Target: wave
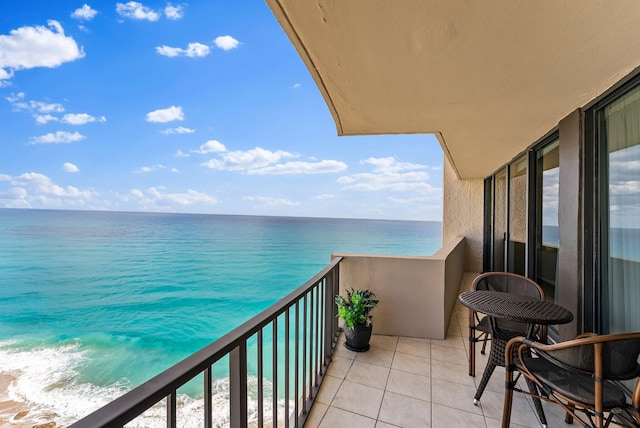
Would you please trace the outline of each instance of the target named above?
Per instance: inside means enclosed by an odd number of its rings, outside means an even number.
[[[16,403],[15,411],[5,419],[13,426],[31,426],[55,421],[56,426],[67,426],[129,391],[133,386],[125,379],[108,385],[100,386],[82,380],[82,368],[88,365],[87,351],[82,349],[80,342],[24,349],[17,340],[0,342],[0,374],[10,378],[6,391],[0,391],[0,396],[5,395],[10,400]],[[178,426],[189,428],[203,426],[204,401],[202,396],[193,396],[179,393],[177,397],[177,412]],[[229,426],[229,379],[226,377],[214,380],[212,402],[214,427],[222,428]],[[163,400],[125,426],[133,428],[166,427],[166,408]],[[256,423],[258,415],[257,393],[257,378],[250,376],[248,382],[248,411],[249,423]],[[273,411],[272,389],[269,380],[264,380],[264,419],[266,424],[271,422]],[[285,401],[281,399],[277,402],[279,422],[285,419]],[[293,409],[293,405],[290,401],[289,409]]]

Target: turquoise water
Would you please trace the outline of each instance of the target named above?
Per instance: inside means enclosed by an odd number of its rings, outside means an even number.
[[[45,413],[55,411],[63,421],[76,419],[181,360],[255,315],[305,282],[328,264],[332,252],[409,255],[430,255],[441,247],[441,222],[423,222],[173,214],[30,210],[0,210],[0,371],[16,378],[11,397]]]

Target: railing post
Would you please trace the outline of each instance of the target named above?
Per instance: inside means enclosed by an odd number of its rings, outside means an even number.
[[[176,428],[177,424],[177,392],[173,391],[167,398],[167,428]]]
[[[264,374],[263,359],[264,348],[263,329],[261,328],[257,334],[257,365],[258,363],[257,371],[258,377],[257,381],[258,387],[257,395],[258,399],[258,427],[264,427]]]
[[[325,289],[325,309],[324,332],[324,366],[327,367],[332,358],[333,348],[333,307],[334,303],[333,290],[333,270],[326,278]]]
[[[212,384],[213,380],[212,371],[212,366],[208,366],[204,371],[204,424],[205,428],[212,428],[213,424],[212,399]]]
[[[238,347],[234,348],[229,354],[230,397],[230,428],[247,428],[248,423],[247,414],[247,355],[246,340],[242,340]]]
[[[278,345],[278,315],[272,320],[272,427],[278,427]]]
[[[334,271],[333,280],[333,294],[335,295],[339,294],[340,278],[340,262],[335,267]],[[333,326],[332,333],[334,341],[334,344],[337,339],[338,331],[337,305],[332,305],[333,310],[332,312]]]

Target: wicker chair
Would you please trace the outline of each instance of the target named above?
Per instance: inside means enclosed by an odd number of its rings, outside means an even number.
[[[541,287],[531,279],[513,273],[503,272],[487,272],[476,277],[472,284],[472,290],[483,290],[505,292],[521,295],[531,296],[535,298],[544,299],[544,293]],[[481,340],[483,343],[481,352],[484,356],[487,341],[490,340],[491,326],[488,317],[480,318],[476,312],[470,310],[469,317],[469,376],[475,376],[475,344]],[[527,334],[528,325],[508,320],[497,320],[497,326],[502,330],[512,334],[512,336],[522,336]]]
[[[511,338],[526,335],[531,336],[531,325],[503,319],[494,319],[492,328],[489,317],[480,318],[474,311],[470,310],[469,315],[469,337],[470,345],[469,374],[475,377],[475,343],[480,340],[492,340],[492,345],[487,364],[473,400],[473,404],[478,404],[489,381],[496,367],[503,366],[505,362],[504,355],[506,344]],[[544,300],[544,293],[541,287],[532,280],[517,274],[506,272],[487,272],[476,277],[472,284],[472,290],[480,290],[504,292],[531,297]],[[546,418],[540,399],[534,399],[533,403],[543,427],[547,426]],[[536,325],[532,328],[537,334],[537,338],[546,342],[546,327],[536,329]],[[537,393],[536,386],[532,381],[526,381],[533,395]],[[476,337],[476,331],[482,332]],[[494,336],[489,339],[489,334]]]
[[[537,398],[557,404],[563,407],[566,412],[565,422],[572,423],[575,418],[585,427],[607,427],[613,425],[640,428],[640,365],[637,360],[640,355],[640,332],[603,335],[586,334],[572,340],[552,345],[541,344],[522,337],[511,339],[506,346],[506,376],[504,409],[502,427],[507,428],[510,422],[513,391],[528,393],[517,389],[514,379],[514,371],[536,384],[540,393]],[[624,390],[615,381],[629,380],[636,379],[635,387],[629,405]]]

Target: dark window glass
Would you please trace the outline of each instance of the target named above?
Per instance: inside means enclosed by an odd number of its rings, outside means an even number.
[[[506,228],[506,199],[507,195],[506,184],[506,169],[503,169],[494,176],[495,186],[494,191],[493,228],[493,244],[492,248],[493,254],[493,271],[504,271],[505,264],[504,263]]]
[[[535,280],[543,289],[548,300],[555,301],[555,293],[557,282],[557,268],[559,241],[558,215],[559,197],[559,141],[556,139],[535,152],[536,168],[535,174],[536,180],[535,190],[536,204],[535,214],[536,218],[535,241]]]
[[[528,160],[526,154],[511,164],[509,170],[509,195],[508,240],[508,252],[507,257],[508,263],[508,267],[507,271],[523,275],[525,275],[526,256],[527,210],[527,168]]]

